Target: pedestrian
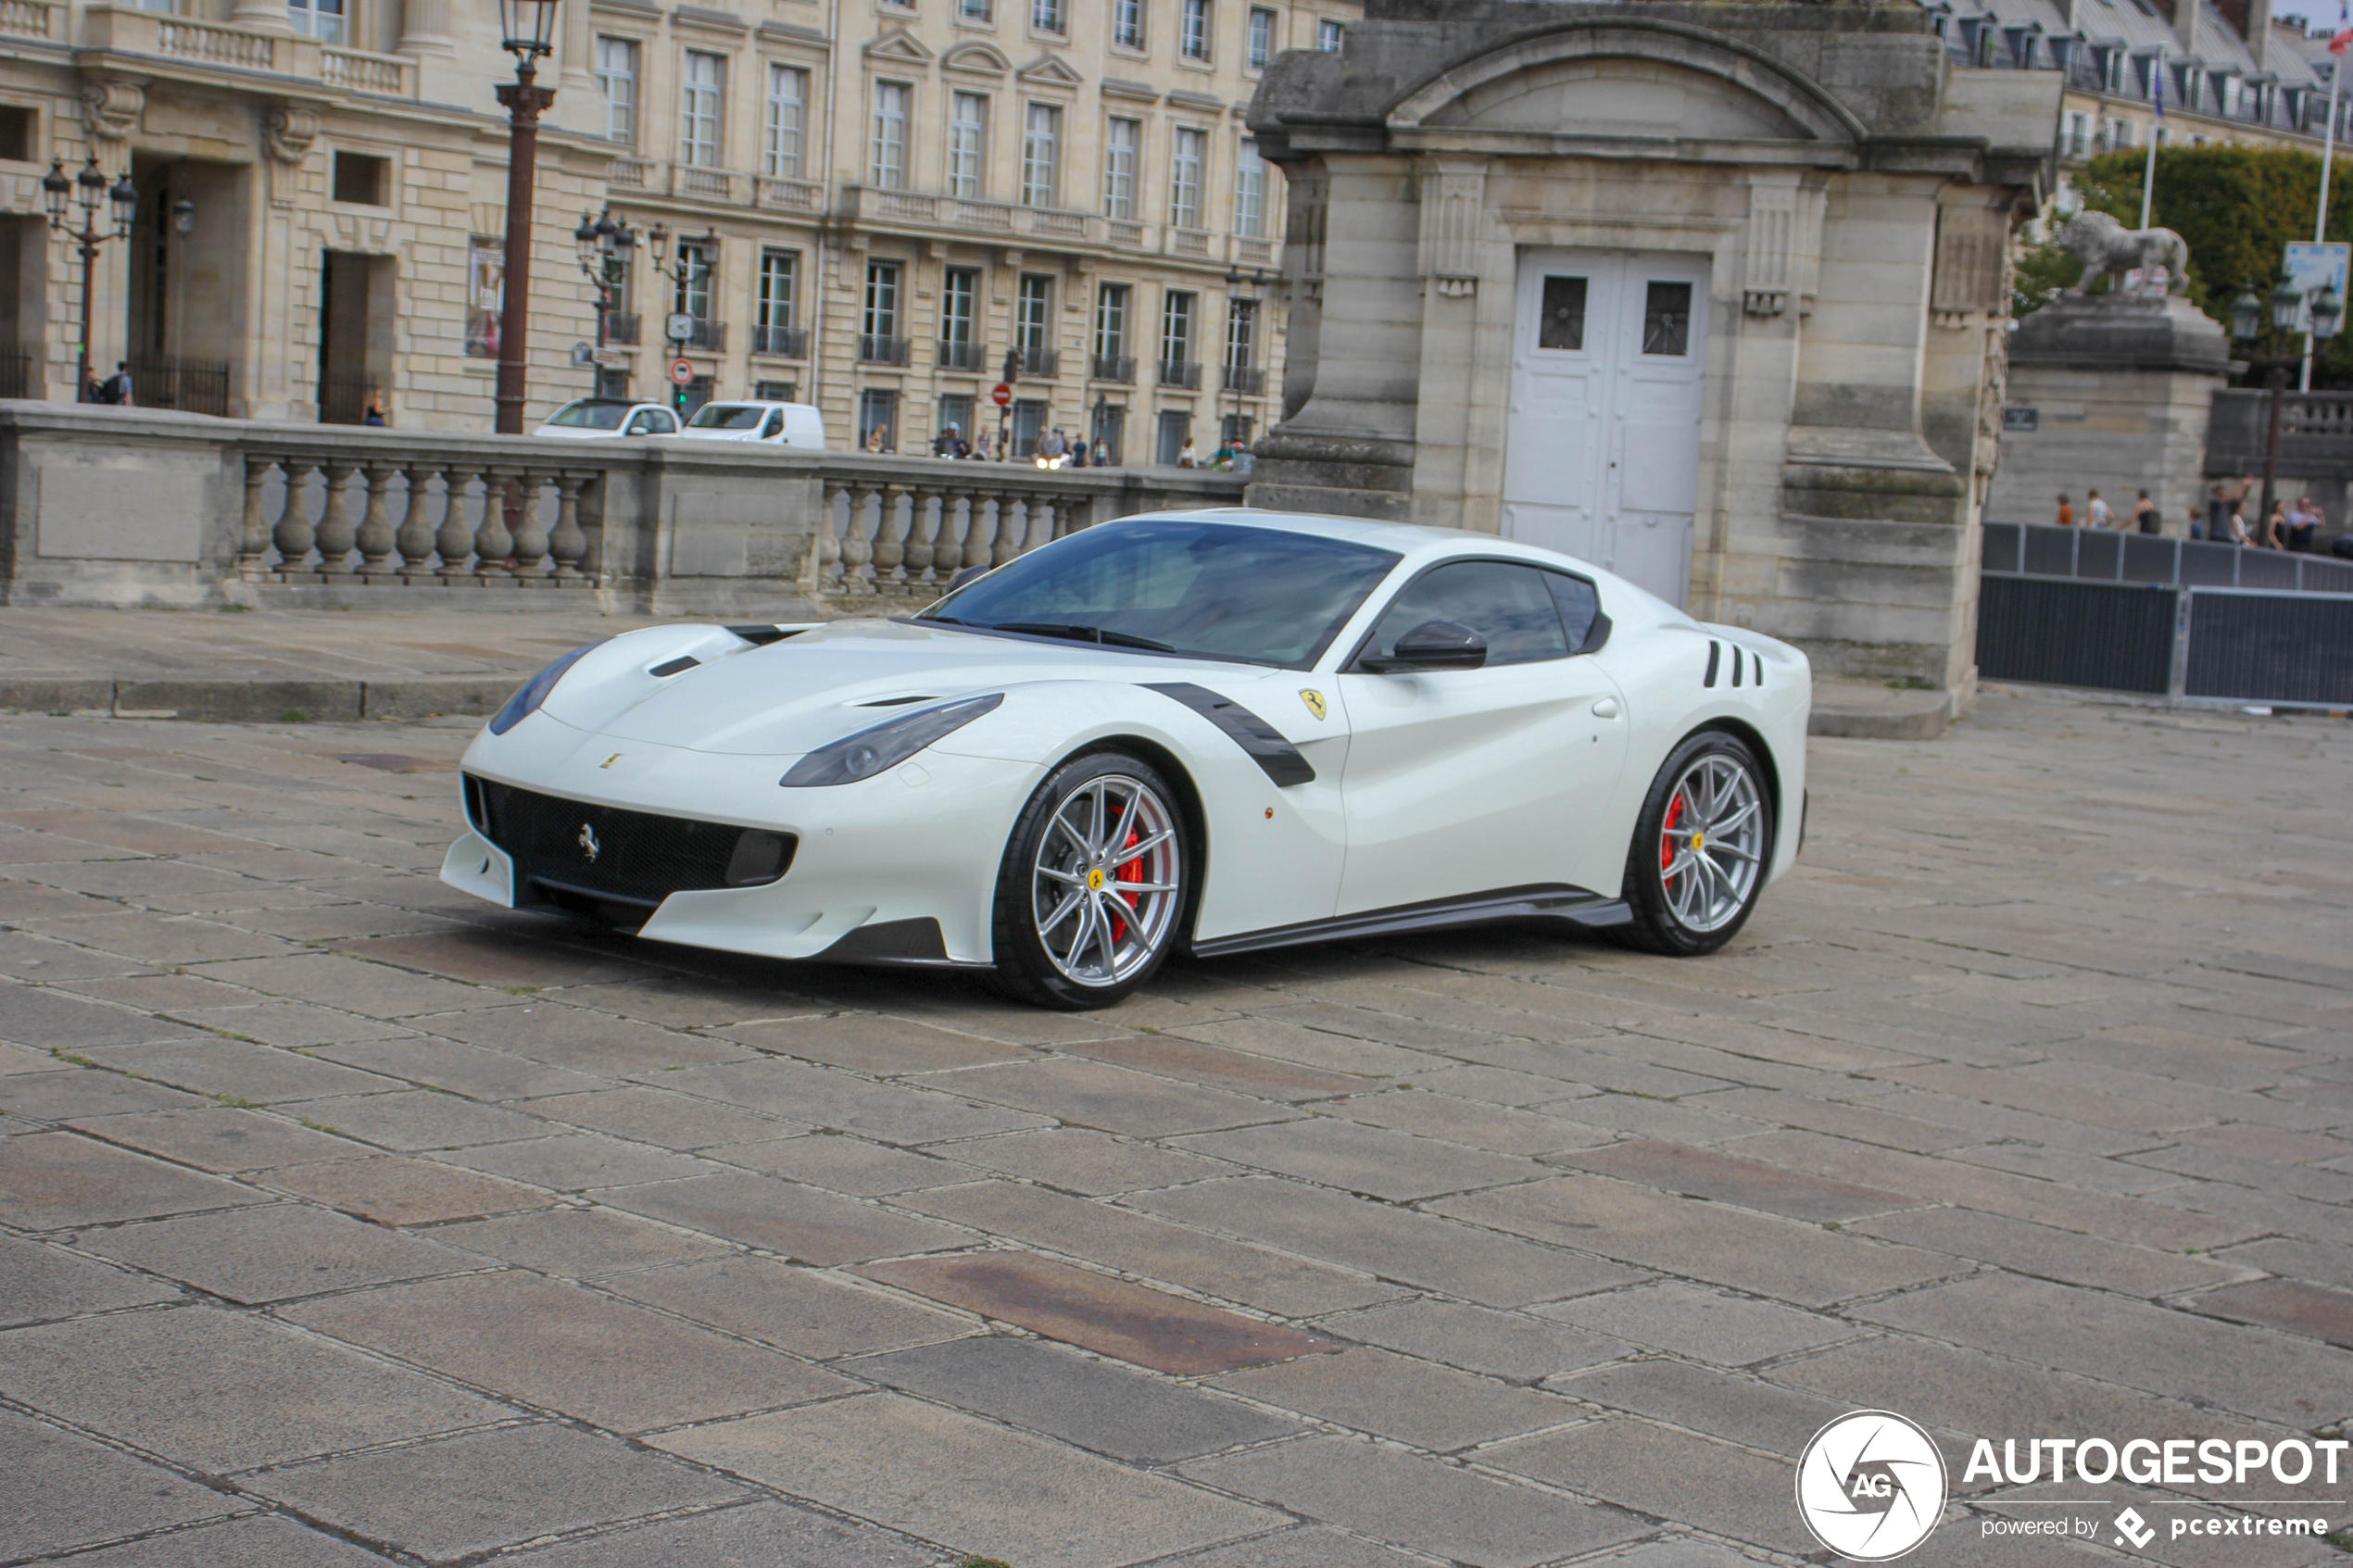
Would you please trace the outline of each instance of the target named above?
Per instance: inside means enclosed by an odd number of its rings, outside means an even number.
[[[1099,468],[1111,466],[1110,450],[1104,438],[1098,436],[1093,443],[1091,465]]]
[[[966,455],[957,424],[950,423],[936,436],[933,445],[933,457],[945,458],[956,458]]]
[[[2288,548],[2300,553],[2311,553],[2319,529],[2326,522],[2309,495],[2299,495],[2296,509],[2288,515]]]
[[[2234,499],[2229,503],[2229,515],[2227,520],[2225,538],[2233,545],[2244,546],[2253,543],[2253,535],[2245,518],[2242,500]]]
[[[1088,445],[1086,441],[1083,437],[1071,443],[1069,457],[1070,465],[1075,468],[1083,468],[1088,465]]]
[[[2088,492],[2086,511],[2084,524],[2088,528],[2105,530],[2112,529],[2114,522],[2114,515],[2112,509],[2095,488]]]
[[[371,394],[369,403],[363,415],[363,424],[370,427],[384,428],[389,425],[388,414],[383,394],[379,391]]]
[[[2274,500],[2271,511],[2264,520],[2258,544],[2262,547],[2280,550],[2287,550],[2287,532],[2290,526],[2285,497],[2280,497]]]
[[[1187,469],[1196,468],[1198,464],[1197,449],[1193,440],[1189,433],[1182,445],[1176,466]]]
[[[2057,495],[2057,508],[2056,518],[2056,526],[2064,527],[2072,527],[2075,522],[2075,515],[2068,494],[2062,493]]]
[[[870,429],[866,443],[866,449],[871,453],[880,454],[887,450],[887,427],[877,424]]]
[[[1059,466],[1060,460],[1067,457],[1069,449],[1069,444],[1061,427],[1053,427],[1045,439],[1038,445],[1038,456],[1044,458],[1049,466]]]
[[[2133,510],[2131,520],[2133,526],[2143,534],[2157,534],[2161,527],[2158,511],[2146,489],[2139,490]]]
[[[2231,518],[2251,491],[2254,483],[2252,476],[2244,476],[2234,486],[2227,481],[2218,481],[2213,487],[2209,497],[2207,538],[2224,542],[2231,537]]]

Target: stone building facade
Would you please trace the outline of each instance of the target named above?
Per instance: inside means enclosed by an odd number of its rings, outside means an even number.
[[[1287,49],[1337,49],[1357,0],[738,0],[735,8],[638,0],[563,0],[559,49],[540,75],[558,94],[542,132],[531,298],[531,420],[584,393],[669,396],[667,316],[688,315],[692,396],[777,395],[820,404],[840,445],[883,425],[895,450],[922,450],[942,420],[985,419],[1009,348],[1020,348],[1019,430],[1101,428],[1130,463],[1265,425],[1281,372],[1280,177],[1254,156],[1241,110],[1273,56]],[[486,430],[491,419],[505,220],[507,128],[492,90],[511,73],[492,6],[445,0],[148,0],[153,8],[76,0],[0,2],[0,395],[70,397],[80,316],[78,256],[43,220],[40,180],[52,159],[131,172],[143,195],[137,233],[105,248],[94,286],[93,361],[132,360],[142,402],[244,417],[354,421],[377,395],[400,426]],[[600,367],[574,360],[599,335],[595,288],[574,254],[583,212],[671,234],[661,270],[648,243],[618,275]]]
[[[1565,549],[1614,569],[1708,619],[1748,624],[1806,646],[1824,671],[1929,684],[1964,697],[1971,681],[1977,521],[1998,437],[2010,233],[2046,193],[2057,76],[1957,68],[1922,11],[1898,6],[1373,0],[1340,58],[1298,55],[1278,62],[1251,109],[1251,129],[1290,179],[1288,265],[1294,294],[1284,421],[1261,445],[1252,500],[1489,531]]]

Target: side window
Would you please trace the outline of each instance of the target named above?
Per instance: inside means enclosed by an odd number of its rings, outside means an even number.
[[[1557,608],[1571,651],[1584,648],[1600,612],[1596,589],[1590,582],[1563,573],[1547,571],[1542,574]]]
[[[648,414],[649,423],[648,433],[662,434],[673,434],[677,432],[678,426],[674,417],[665,410],[651,410]]]
[[[781,435],[784,429],[784,415],[782,409],[771,409],[761,433],[760,439],[772,439]]]
[[[1390,655],[1398,639],[1428,621],[1457,622],[1477,632],[1487,641],[1489,667],[1566,658],[1571,649],[1542,571],[1533,567],[1496,561],[1462,561],[1438,567],[1404,588],[1382,616],[1365,652],[1379,658]]]

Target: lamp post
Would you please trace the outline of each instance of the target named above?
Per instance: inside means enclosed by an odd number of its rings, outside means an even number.
[[[625,287],[625,270],[634,253],[638,235],[624,221],[616,220],[608,208],[599,219],[585,213],[574,236],[580,267],[596,290],[596,345],[599,351],[607,345],[609,318],[623,296]],[[600,359],[597,364],[595,389],[601,390],[603,367]],[[615,277],[616,263],[624,272],[623,277]]]
[[[2270,294],[2271,328],[2281,335],[2296,333],[2309,303],[2309,330],[2314,341],[2323,343],[2334,335],[2342,320],[2344,301],[2333,285],[2324,284],[2309,296],[2284,281]],[[2300,355],[2247,356],[2248,366],[2266,370],[2269,392],[2268,426],[2263,483],[2257,527],[2259,536],[2274,506],[2281,433],[2284,394],[2289,370],[2302,363]],[[2264,306],[2250,283],[2232,303],[2232,333],[2238,344],[2252,345],[2261,332]]]
[[[1245,278],[1239,269],[1233,269],[1227,276],[1229,307],[1228,343],[1227,346],[1225,381],[1235,397],[1231,427],[1235,440],[1221,442],[1221,445],[1239,445],[1243,424],[1243,383],[1247,378],[1234,373],[1255,367],[1236,364],[1231,317],[1231,301],[1244,299],[1254,306],[1261,300],[1265,272],[1255,268]],[[1253,313],[1251,349],[1255,354],[1258,323]],[[1246,295],[1240,292],[1246,282],[1250,291]]]
[[[657,276],[670,280],[673,287],[673,304],[686,296],[696,266],[689,258],[688,245],[694,245],[705,270],[718,248],[718,237],[714,228],[699,237],[679,236],[679,249],[673,260],[669,250],[673,236],[667,226],[657,221],[645,234],[650,247],[650,264]],[[691,336],[673,336],[667,329],[683,318],[697,320],[690,313],[673,310],[667,313],[665,337],[673,345],[673,354],[681,356],[692,341]],[[674,387],[674,399],[683,416],[689,393],[686,386]]]
[[[52,169],[42,182],[50,227],[77,242],[82,266],[77,401],[92,401],[91,340],[94,264],[106,242],[130,238],[137,207],[137,194],[127,170],[110,187],[93,153],[82,169],[69,178],[65,174],[61,160],[53,160]],[[110,233],[98,228],[98,211],[111,205],[114,228]],[[79,208],[79,230],[69,227],[75,208]]]
[[[526,396],[530,244],[537,128],[540,116],[552,103],[555,91],[535,85],[535,59],[551,52],[559,0],[499,0],[504,48],[517,56],[516,82],[497,88],[497,102],[510,109],[510,126],[508,207],[499,356],[496,396],[496,430],[501,433],[522,433]]]

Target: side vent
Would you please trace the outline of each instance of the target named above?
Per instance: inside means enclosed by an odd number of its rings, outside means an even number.
[[[1730,684],[1734,689],[1742,686],[1745,661],[1741,649],[1734,646],[1731,650]]]
[[[1754,677],[1753,684],[1760,688],[1764,683],[1764,675],[1761,656],[1752,653]]]
[[[1711,639],[1709,644],[1708,658],[1704,679],[1704,686],[1713,688],[1717,685],[1722,649],[1720,644]]]

